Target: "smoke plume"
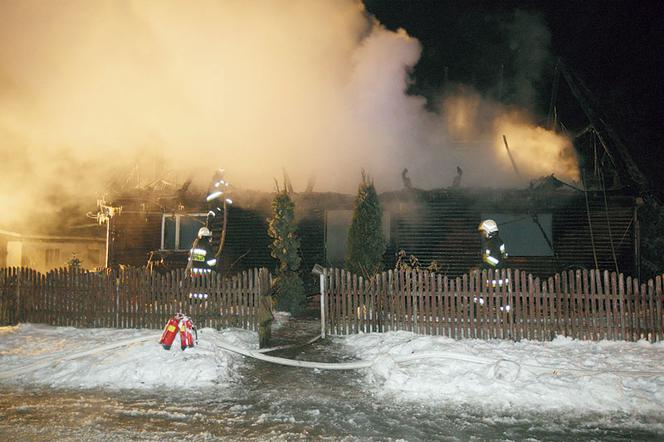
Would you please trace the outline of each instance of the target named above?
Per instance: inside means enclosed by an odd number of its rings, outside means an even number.
[[[388,31],[355,0],[225,1],[77,0],[46,2],[35,0],[4,0],[0,8],[0,228],[30,219],[43,219],[65,204],[87,204],[91,207],[110,181],[141,176],[143,184],[156,177],[181,182],[190,175],[203,184],[221,166],[236,186],[269,191],[285,167],[296,190],[303,190],[310,176],[316,175],[316,190],[354,192],[363,167],[373,176],[380,191],[401,187],[401,169],[408,167],[413,184],[424,189],[450,186],[458,165],[464,169],[464,186],[507,186],[523,184],[512,171],[501,137],[505,134],[523,175],[530,178],[553,173],[562,178],[575,179],[576,165],[568,140],[536,126],[526,109],[508,108],[467,87],[444,94],[440,113],[428,111],[425,98],[407,94],[411,71],[418,62],[422,47],[406,30]],[[548,32],[526,13],[519,13],[507,28],[514,30],[514,46],[529,68],[515,73],[522,101],[529,101],[548,43]],[[536,40],[527,40],[522,31],[527,27]]]

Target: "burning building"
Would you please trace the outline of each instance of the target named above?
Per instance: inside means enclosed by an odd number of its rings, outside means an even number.
[[[637,200],[620,192],[585,192],[565,186],[554,178],[550,177],[530,189],[497,190],[454,188],[431,190],[406,189],[381,194],[384,230],[388,245],[384,260],[385,268],[394,267],[397,253],[402,250],[417,257],[424,267],[437,260],[441,272],[451,276],[460,275],[480,265],[480,238],[476,229],[482,219],[491,218],[497,220],[510,254],[508,265],[543,277],[566,269],[593,268],[616,270],[632,275],[638,274],[639,265]],[[206,213],[200,205],[181,206],[180,210],[164,210],[158,205],[132,204],[127,200],[116,200],[124,204],[122,212],[111,218],[109,224],[108,261],[110,265],[151,265],[164,268],[185,267],[188,251],[199,227],[203,225]],[[352,215],[354,195],[309,192],[292,194],[302,246],[303,269],[309,269],[316,263],[330,266],[343,266],[346,238]],[[220,267],[223,272],[234,272],[261,266],[272,268],[277,264],[270,255],[267,225],[273,194],[258,192],[237,192],[234,205],[229,210],[227,236]]]

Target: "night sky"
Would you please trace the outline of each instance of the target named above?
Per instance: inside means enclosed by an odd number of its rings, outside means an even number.
[[[551,96],[554,67],[558,57],[562,58],[586,84],[593,94],[600,114],[619,134],[642,170],[660,192],[664,190],[664,179],[661,172],[664,164],[664,75],[664,27],[661,2],[652,1],[400,1],[366,0],[367,9],[391,30],[402,27],[423,43],[423,54],[413,73],[411,92],[424,95],[434,103],[435,95],[444,87],[446,80],[470,85],[495,97],[502,64],[506,80],[514,69],[516,60],[504,24],[518,9],[541,16],[550,34],[550,68],[544,70],[539,86],[536,103],[531,103],[533,111],[545,122]],[[561,81],[557,102],[560,118],[569,129],[580,129],[588,124],[566,85]],[[508,89],[501,95],[501,101],[511,103]]]

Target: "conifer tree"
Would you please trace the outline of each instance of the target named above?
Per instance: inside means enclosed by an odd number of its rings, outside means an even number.
[[[271,256],[278,260],[277,274],[273,282],[273,287],[276,297],[278,310],[285,310],[295,315],[303,311],[305,296],[303,282],[298,272],[301,264],[300,251],[300,241],[296,233],[296,227],[294,213],[294,205],[286,189],[280,191],[277,186],[277,194],[272,203],[273,216],[269,219],[268,234],[273,241],[270,246],[271,250]]]
[[[381,271],[383,266],[382,259],[386,249],[385,239],[382,230],[382,209],[373,182],[363,169],[362,177],[355,203],[354,211],[348,236],[345,266],[348,271],[369,277]]]

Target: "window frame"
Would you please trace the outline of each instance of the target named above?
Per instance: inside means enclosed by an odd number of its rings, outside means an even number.
[[[180,240],[181,218],[190,218],[207,217],[208,213],[196,212],[194,213],[183,213],[179,214],[167,213],[162,214],[161,228],[160,247],[160,251],[185,251],[189,250],[187,245],[187,248],[182,248],[180,244]],[[170,249],[165,249],[165,234],[166,218],[175,218],[175,229],[174,248]]]
[[[499,231],[502,240],[506,242],[507,251],[510,257],[521,258],[552,258],[556,256],[556,247],[553,234],[554,230],[554,213],[550,211],[537,211],[535,215],[546,215],[550,217],[550,231],[546,231],[547,237],[551,244],[542,236],[542,241],[550,251],[550,254],[536,254],[532,253],[528,254],[520,254],[510,249],[509,235],[506,235],[504,226],[505,222],[499,222],[497,220],[503,217],[513,217],[517,219],[513,219],[509,223],[517,222],[531,217],[531,213],[519,212],[489,212],[481,214],[481,219],[495,219],[498,223]]]

